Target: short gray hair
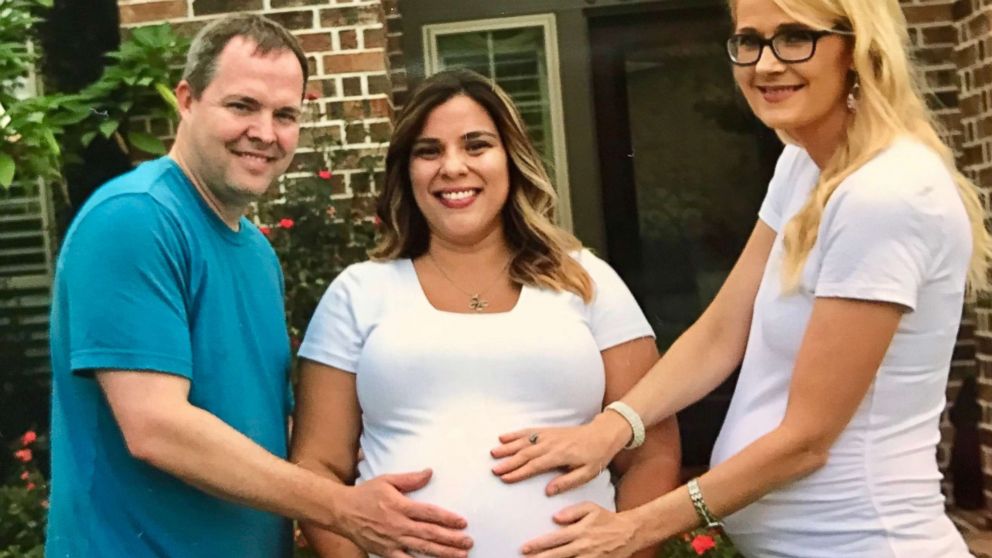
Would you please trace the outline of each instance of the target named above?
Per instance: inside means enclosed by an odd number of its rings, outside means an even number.
[[[299,62],[303,73],[303,85],[305,90],[308,74],[308,62],[300,44],[290,32],[277,22],[258,14],[232,14],[209,23],[196,34],[188,51],[182,79],[188,82],[194,98],[198,98],[214,78],[218,59],[222,51],[234,37],[242,37],[250,40],[257,44],[256,52],[263,55],[273,51],[288,50],[294,54]]]

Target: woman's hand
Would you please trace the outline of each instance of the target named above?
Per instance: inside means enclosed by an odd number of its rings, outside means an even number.
[[[412,552],[444,558],[466,558],[472,545],[471,539],[461,531],[467,525],[464,519],[439,507],[410,500],[403,493],[419,489],[426,485],[431,475],[429,470],[416,473],[382,475],[348,490],[340,507],[343,511],[340,525],[334,528],[365,550],[385,558],[411,558]]]
[[[636,539],[638,525],[625,512],[615,513],[588,502],[569,507],[554,515],[554,521],[564,527],[558,531],[527,542],[522,549],[522,553],[529,558],[629,558],[640,548]]]
[[[502,460],[491,470],[505,482],[514,483],[554,469],[563,469],[567,471],[551,480],[546,487],[546,494],[554,495],[584,484],[600,474],[631,437],[630,425],[619,415],[609,410],[596,416],[589,424],[577,427],[527,429],[501,435],[499,439],[502,444],[490,452],[493,457]]]

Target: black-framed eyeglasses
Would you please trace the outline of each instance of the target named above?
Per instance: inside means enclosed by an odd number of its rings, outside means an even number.
[[[824,36],[833,34],[846,35],[853,35],[850,31],[838,29],[830,30],[796,29],[786,29],[775,33],[772,37],[767,39],[756,33],[739,33],[730,37],[727,42],[727,52],[732,63],[739,66],[749,66],[757,64],[765,47],[769,47],[776,58],[783,63],[798,63],[807,61],[815,55],[817,43]]]

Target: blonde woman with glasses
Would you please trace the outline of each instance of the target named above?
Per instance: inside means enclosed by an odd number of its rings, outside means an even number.
[[[686,485],[634,509],[613,514],[590,503],[567,507],[555,516],[561,528],[525,544],[524,554],[540,558],[628,557],[638,549],[720,517],[744,556],[757,557],[957,558],[971,556],[945,513],[935,452],[949,368],[967,283],[984,286],[990,243],[975,187],[955,169],[952,152],[941,140],[909,62],[906,23],[897,0],[734,0],[730,4],[735,30],[726,45],[736,82],[754,113],[786,142],[750,240],[714,302],[631,391],[585,426],[561,429],[531,428],[504,435],[493,454],[503,459],[494,470],[507,482],[517,482],[539,472],[568,469],[546,487],[556,494],[580,485],[627,444],[637,445],[644,427],[674,414],[715,388],[740,365],[739,382],[712,457],[712,469]]]

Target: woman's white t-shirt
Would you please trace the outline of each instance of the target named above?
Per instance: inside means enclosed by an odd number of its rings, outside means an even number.
[[[489,454],[500,434],[532,426],[564,426],[585,424],[602,410],[605,380],[601,351],[629,340],[654,335],[628,288],[606,263],[585,250],[575,256],[595,282],[595,298],[589,305],[573,294],[523,286],[517,305],[506,313],[466,314],[438,311],[426,299],[410,259],[353,264],[336,278],[318,305],[298,354],[305,358],[356,374],[357,393],[362,412],[361,447],[366,458],[358,464],[360,482],[382,474],[434,469],[428,486],[408,495],[415,500],[436,504],[466,518],[474,546],[470,555],[479,558],[506,558],[519,555],[523,542],[558,529],[551,515],[572,504],[589,501],[614,510],[614,491],[607,471],[584,486],[549,498],[543,488],[557,473],[544,474],[516,484],[505,484],[490,471],[496,462]]]
[[[816,297],[832,297],[891,302],[907,309],[870,388],[851,421],[831,449],[826,466],[726,518],[728,531],[748,557],[859,558],[950,558],[971,556],[946,515],[935,454],[950,362],[961,317],[964,287],[972,248],[970,223],[951,175],[935,152],[916,142],[902,138],[843,181],[826,204],[816,242],[806,264],[798,293],[783,294],[780,271],[783,251],[781,231],[807,200],[820,175],[809,154],[795,146],[785,147],[758,217],[778,233],[757,293],[748,342],[736,391],[711,459],[718,465],[779,425],[783,419],[796,358]],[[826,368],[838,382],[845,382],[844,371]]]

